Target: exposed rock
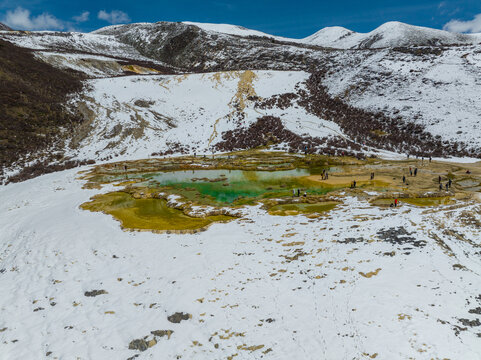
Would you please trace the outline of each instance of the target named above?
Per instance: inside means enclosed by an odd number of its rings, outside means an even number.
[[[105,290],[93,290],[91,291],[87,291],[83,294],[87,297],[93,297],[104,294],[108,294],[109,293]]]
[[[409,244],[418,247],[422,247],[426,246],[427,242],[423,240],[416,240],[416,238],[412,236],[409,236],[413,233],[409,233],[402,227],[395,228],[383,229],[377,232],[377,236],[381,239],[394,245],[402,245]]]
[[[162,337],[167,336],[169,340],[171,335],[174,331],[172,330],[153,330],[155,331],[151,331],[151,335],[152,334],[156,336]]]
[[[177,312],[172,315],[168,316],[168,321],[172,323],[179,323],[183,320],[187,320],[191,318],[193,316],[190,314],[181,312]]]
[[[461,318],[462,319],[457,319],[465,326],[474,327],[481,326],[481,323],[479,319],[472,320]]]
[[[142,339],[134,339],[136,340],[132,340],[129,344],[129,349],[131,350],[135,350],[144,351],[148,349],[149,348],[149,344],[146,340]]]

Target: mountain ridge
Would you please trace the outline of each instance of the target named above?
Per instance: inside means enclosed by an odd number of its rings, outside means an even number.
[[[464,44],[476,44],[481,43],[481,33],[475,34],[461,34],[425,27],[412,25],[396,21],[387,22],[368,33],[361,33],[339,26],[326,27],[307,37],[298,39],[273,35],[256,30],[249,29],[242,26],[225,24],[202,23],[186,21],[178,23],[197,27],[203,31],[242,37],[261,37],[270,38],[278,41],[331,48],[346,49],[369,49],[406,46],[446,46]],[[103,27],[92,32],[96,34],[112,33],[112,31],[128,26],[147,26],[157,24],[176,24],[168,22],[163,21],[154,23],[136,23]]]
[[[369,33],[360,33],[341,27],[327,27],[308,37],[303,39],[303,41],[310,44],[328,47],[347,49],[357,49],[377,48],[407,46],[445,46],[461,44],[474,44],[481,43],[481,34],[459,34],[441,30],[411,25],[400,22],[392,21],[383,24]]]

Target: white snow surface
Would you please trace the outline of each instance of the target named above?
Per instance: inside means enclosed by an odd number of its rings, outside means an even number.
[[[246,127],[264,115],[280,116],[286,128],[296,133],[307,134],[320,137],[342,135],[342,131],[337,124],[315,117],[296,105],[285,110],[274,109],[270,110],[255,109],[244,93],[240,96],[245,103],[244,119],[238,120],[234,107],[244,71],[228,72],[165,76],[132,76],[90,80],[87,92],[74,103],[85,103],[94,115],[90,133],[70,155],[83,159],[113,156],[119,159],[145,158],[156,152],[167,150],[172,143],[183,144],[199,154],[209,152],[211,147],[221,139],[222,132],[235,129],[240,125]],[[255,71],[252,86],[258,97],[267,98],[277,94],[295,91],[294,86],[306,80],[309,75],[304,72]],[[138,100],[148,103],[139,105]]]
[[[480,220],[479,204],[465,204],[459,208],[443,208],[430,211],[407,205],[397,209],[379,209],[353,197],[344,198],[344,203],[325,217],[312,220],[303,216],[285,217],[270,216],[258,207],[247,207],[245,217],[227,224],[215,224],[205,232],[190,235],[160,234],[122,231],[117,221],[107,215],[80,210],[78,206],[100,191],[83,189],[76,170],[68,170],[0,188],[0,310],[0,353],[2,359],[39,359],[49,352],[52,359],[125,359],[138,354],[138,359],[224,359],[237,353],[236,359],[360,359],[375,356],[380,359],[423,359],[442,358],[476,360],[481,353],[478,327],[463,326],[459,319],[474,320],[480,316],[468,311],[481,305],[478,301],[481,267],[478,254],[481,236],[479,228],[460,225],[458,215],[468,210]],[[159,342],[144,352],[127,349],[130,341],[148,336],[153,330],[173,330],[171,337],[158,338]],[[396,233],[403,227],[416,241],[426,241],[425,247],[391,243],[380,238],[381,231],[394,228]],[[170,323],[166,317],[176,312],[190,313],[192,318],[177,324]],[[473,241],[475,246],[442,232],[437,223]],[[93,290],[105,290],[107,294],[87,298],[84,293]],[[431,236],[436,235],[453,251],[451,256]],[[361,275],[374,271],[378,273],[369,278]]]
[[[26,33],[10,32],[1,34],[3,39],[13,43],[18,46],[35,50],[59,50],[75,52],[84,52],[96,54],[101,54],[105,56],[116,56],[118,57],[160,63],[160,62],[143,56],[131,46],[120,42],[114,36],[89,33],[67,32],[38,31]]]
[[[393,52],[387,49],[381,50],[367,54],[338,54],[336,59],[339,65],[329,73],[324,83],[332,96],[338,96],[351,105],[372,111],[381,111],[394,117],[400,115],[405,119],[422,125],[434,136],[440,135],[443,140],[462,141],[472,148],[481,147],[481,117],[481,63],[480,46],[472,47],[466,46],[444,50],[440,55],[432,56],[428,60],[422,56]]]

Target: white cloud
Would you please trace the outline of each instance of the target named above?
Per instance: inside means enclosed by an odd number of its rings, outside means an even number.
[[[78,23],[88,21],[90,13],[89,11],[85,11],[80,14],[80,15],[72,17],[74,18],[72,19]]]
[[[462,33],[481,33],[481,14],[477,14],[472,20],[465,21],[457,20],[452,20],[448,22],[448,23],[444,25],[443,29],[451,32]]]
[[[29,10],[18,7],[12,11],[8,11],[2,20],[2,22],[14,29],[19,30],[59,30],[64,28],[65,26],[63,22],[52,15],[48,13],[43,13],[37,16],[31,16],[31,12]]]
[[[113,10],[109,13],[104,10],[100,10],[98,14],[98,19],[104,20],[112,24],[125,23],[130,22],[130,18],[129,17],[126,13],[119,10]]]

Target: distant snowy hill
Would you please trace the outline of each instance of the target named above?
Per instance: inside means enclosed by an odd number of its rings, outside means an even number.
[[[312,35],[302,40],[304,43],[326,47],[345,49],[360,49],[411,46],[431,46],[465,44],[477,44],[481,43],[481,34],[458,34],[440,30],[410,25],[399,22],[389,22],[368,33],[359,33],[340,27],[327,27]]]

